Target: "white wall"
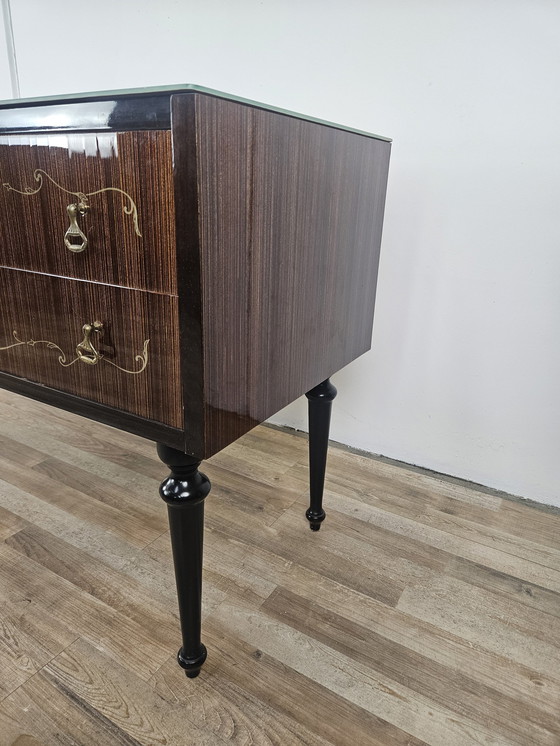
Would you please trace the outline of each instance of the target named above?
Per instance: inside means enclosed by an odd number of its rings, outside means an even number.
[[[8,46],[6,42],[5,30],[5,26],[1,25],[4,20],[2,5],[0,3],[0,100],[9,99],[13,97],[14,93],[12,86],[8,53]]]
[[[82,6],[68,0],[11,0],[22,96],[56,94],[70,91],[193,82],[393,137],[394,141],[372,352],[334,377],[340,392],[334,407],[332,436],[335,440],[560,506],[556,463],[560,446],[560,95],[560,3],[544,0],[344,0],[189,0],[101,0]],[[276,415],[275,421],[305,428],[305,399]]]

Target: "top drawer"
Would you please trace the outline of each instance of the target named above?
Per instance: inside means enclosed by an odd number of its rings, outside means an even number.
[[[135,131],[116,133],[91,133],[60,135],[0,135],[0,265],[134,288],[176,294],[175,235],[171,140],[170,131]]]

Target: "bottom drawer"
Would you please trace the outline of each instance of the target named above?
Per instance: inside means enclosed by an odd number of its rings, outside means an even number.
[[[0,370],[71,394],[177,428],[183,429],[183,413],[180,382],[177,297],[4,268],[0,268]]]

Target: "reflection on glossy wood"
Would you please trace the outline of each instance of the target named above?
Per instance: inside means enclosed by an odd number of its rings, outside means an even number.
[[[169,92],[140,93],[136,95],[124,97],[99,94],[98,98],[87,95],[81,100],[79,96],[59,97],[50,103],[17,99],[11,102],[3,102],[0,106],[0,134],[21,133],[43,133],[54,134],[81,131],[88,133],[97,130],[105,132],[118,132],[142,130],[170,130]]]
[[[97,133],[34,136],[28,135],[0,136],[0,265],[160,292],[176,293],[174,234],[174,212],[169,131],[150,132]],[[70,252],[65,245],[65,234],[69,227],[68,205],[77,201],[79,194],[88,195],[89,212],[77,220],[88,241],[87,249],[78,254]]]

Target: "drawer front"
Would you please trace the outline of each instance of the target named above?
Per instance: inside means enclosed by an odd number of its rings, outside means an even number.
[[[71,394],[177,428],[183,428],[179,357],[177,297],[2,268],[0,274],[0,370]]]
[[[171,140],[169,131],[137,131],[117,133],[93,133],[58,135],[7,135],[0,138],[0,265],[135,288],[174,294],[176,290],[174,215]]]

